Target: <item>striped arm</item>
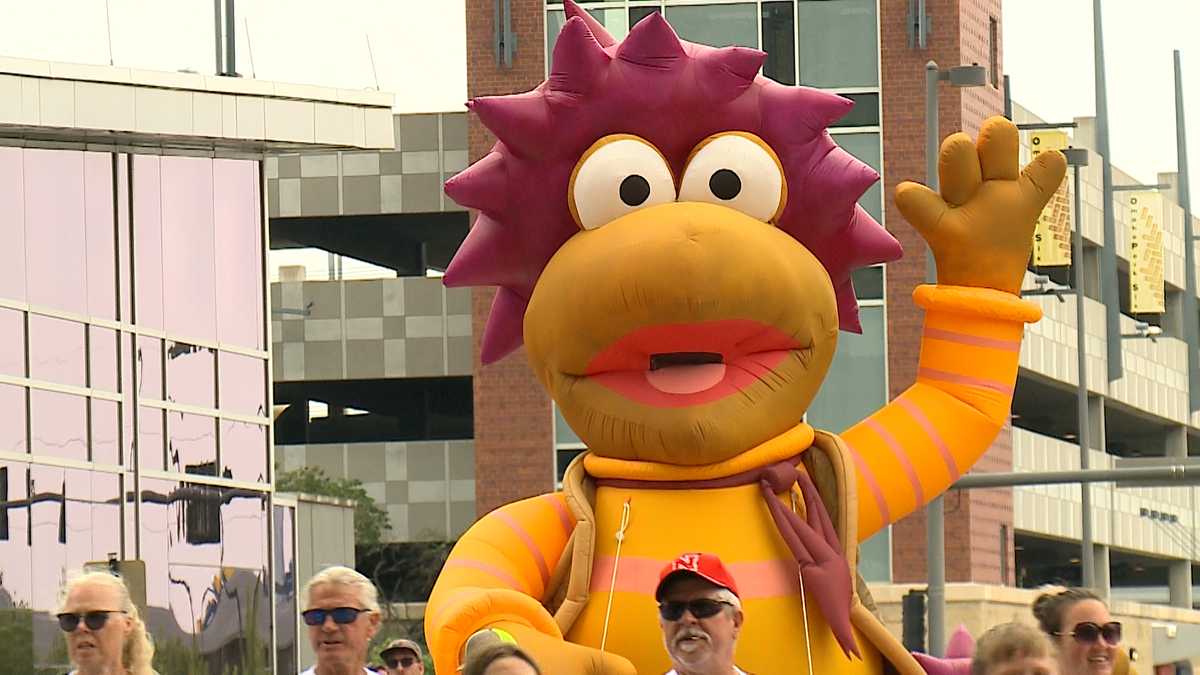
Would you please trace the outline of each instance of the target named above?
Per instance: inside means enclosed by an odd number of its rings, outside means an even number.
[[[506,505],[488,514],[472,526],[456,544],[440,574],[429,599],[425,616],[427,637],[437,672],[455,672],[462,646],[473,633],[499,620],[522,623],[554,637],[562,638],[557,625],[542,604],[551,575],[564,551],[576,523],[561,493],[542,495]]]
[[[842,434],[858,473],[859,535],[861,540],[917,509],[946,490],[962,473],[966,472],[988,448],[1007,419],[1011,405],[1024,323],[1040,319],[1040,309],[1009,294],[994,290],[947,286],[920,286],[914,294],[915,302],[927,311],[916,383],[892,402]]]

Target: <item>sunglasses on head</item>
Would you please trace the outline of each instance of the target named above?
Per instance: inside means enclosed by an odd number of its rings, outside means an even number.
[[[100,631],[106,623],[110,614],[119,613],[124,612],[115,611],[95,611],[84,613],[61,613],[57,615],[60,628],[65,632],[70,633],[75,631],[81,621],[92,631]]]
[[[414,664],[417,660],[412,656],[407,655],[403,656],[388,656],[383,659],[389,669],[407,668]]]
[[[331,617],[336,624],[343,625],[350,624],[356,621],[359,615],[370,610],[348,607],[339,607],[330,609],[312,609],[302,612],[302,617],[306,625],[311,626],[320,626],[324,624],[327,617]]]
[[[1122,624],[1118,622],[1111,622],[1100,625],[1093,622],[1081,622],[1075,626],[1073,631],[1056,633],[1061,636],[1065,635],[1072,636],[1078,643],[1096,643],[1101,637],[1108,645],[1116,645],[1120,643],[1122,636]]]
[[[681,618],[685,610],[689,611],[694,618],[701,619],[711,617],[720,612],[724,606],[734,606],[727,601],[705,598],[700,598],[687,601],[664,601],[659,604],[659,612],[662,618],[668,621],[676,621]]]

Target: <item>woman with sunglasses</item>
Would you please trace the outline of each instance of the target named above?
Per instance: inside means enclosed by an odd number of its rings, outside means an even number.
[[[120,578],[104,572],[90,572],[71,579],[62,589],[58,621],[65,634],[69,659],[75,668],[70,675],[154,675],[151,665],[154,650],[136,606],[132,602],[127,588]]]
[[[1107,675],[1114,672],[1118,659],[1118,648],[1122,634],[1121,624],[1113,620],[1104,602],[1090,590],[1073,588],[1054,593],[1043,593],[1033,603],[1033,613],[1041,628],[1057,647],[1060,675]]]

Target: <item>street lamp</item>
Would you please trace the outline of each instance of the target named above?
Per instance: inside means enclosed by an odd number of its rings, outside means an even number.
[[[931,655],[942,657],[945,645],[944,624],[945,580],[944,547],[944,504],[940,496],[927,503],[927,555],[929,600],[928,609],[928,648]],[[935,192],[939,192],[938,167],[939,145],[939,82],[947,82],[950,86],[963,87],[984,86],[987,82],[987,69],[977,64],[940,69],[935,61],[931,60],[926,63],[926,185]],[[926,277],[928,283],[936,283],[936,264],[931,249],[926,246]]]

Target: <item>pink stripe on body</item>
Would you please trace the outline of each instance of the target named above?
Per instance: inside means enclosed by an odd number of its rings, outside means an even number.
[[[491,513],[496,518],[505,523],[524,544],[537,566],[542,579],[542,585],[543,589],[547,586],[550,576],[548,565],[541,551],[531,536],[518,521],[505,511],[498,510]]]
[[[530,594],[529,590],[520,580],[504,570],[489,563],[475,560],[459,559],[451,559],[445,564],[444,569],[460,568],[481,571],[502,581],[510,589]]]
[[[782,559],[777,560],[725,563],[738,587],[742,601],[761,598],[782,597],[799,593],[799,569],[796,561]],[[672,560],[643,557],[622,556],[619,562],[616,583],[612,580],[614,555],[597,555],[594,561],[590,593],[604,593],[609,591],[637,593],[653,596],[662,570]]]
[[[943,329],[926,327],[923,334],[927,338],[941,340],[971,346],[990,348],[1019,353],[1021,345],[1020,341],[1005,340],[961,333]]]
[[[869,417],[864,422],[867,426],[878,434],[883,439],[899,462],[909,481],[914,493],[918,507],[926,503],[922,486],[914,467],[902,446],[889,430],[873,418]]]
[[[928,436],[943,458],[952,481],[957,480],[961,474],[953,456],[944,440],[922,410],[913,402],[903,396],[895,400],[899,406],[907,411]]]
[[[558,493],[544,495],[543,499],[550,504],[558,516],[565,535],[569,537],[572,533],[576,525],[576,520],[569,512],[565,503]]]
[[[843,439],[855,463],[857,471],[862,478],[873,495],[877,508],[880,513],[885,524],[892,522],[889,507],[874,473],[861,454],[853,445]]]
[[[996,381],[929,368],[921,367],[918,371],[918,377],[964,385],[976,386],[993,390],[1012,396],[1014,392],[1013,387]]]

